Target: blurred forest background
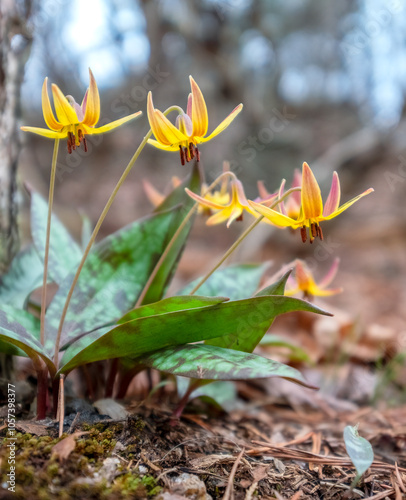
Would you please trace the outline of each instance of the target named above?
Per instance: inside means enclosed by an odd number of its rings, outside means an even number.
[[[164,0],[148,1],[124,0],[44,0],[36,2],[2,0],[3,19],[8,8],[14,16],[2,38],[23,76],[20,107],[16,98],[17,125],[44,126],[41,108],[41,87],[45,76],[80,102],[88,83],[88,66],[93,70],[102,97],[101,124],[141,110],[144,117],[108,135],[91,138],[88,155],[80,150],[69,156],[62,143],[58,163],[55,210],[78,238],[81,230],[81,213],[85,213],[95,222],[119,176],[147,130],[146,105],[147,92],[152,89],[155,107],[162,110],[175,103],[185,108],[191,73],[203,91],[209,112],[209,133],[241,101],[245,108],[228,130],[200,148],[207,177],[210,181],[222,170],[222,161],[227,159],[246,187],[248,198],[257,197],[256,180],[263,179],[269,191],[276,190],[284,176],[290,183],[294,170],[307,160],[321,183],[325,200],[334,170],[338,171],[342,184],[343,202],[372,186],[376,191],[323,228],[326,239],[313,245],[302,245],[299,235],[261,225],[232,260],[274,260],[273,273],[295,257],[306,258],[318,278],[330,267],[334,257],[341,257],[341,270],[334,284],[345,288],[344,294],[331,299],[324,307],[335,311],[341,337],[345,321],[366,341],[356,354],[365,362],[376,361],[390,344],[397,353],[406,351],[405,301],[406,267],[406,131],[405,108],[406,74],[406,5],[401,1],[369,0],[348,1],[282,0]],[[102,229],[105,235],[151,210],[140,179],[148,178],[159,190],[164,190],[173,176],[186,176],[189,166],[180,167],[179,156],[147,147],[124,185]],[[13,129],[13,139],[17,134],[23,146],[18,163],[20,242],[24,243],[28,234],[27,196],[21,183],[27,182],[46,196],[53,142],[34,135],[18,133]],[[197,220],[191,245],[182,259],[177,285],[211,267],[248,222],[236,223],[226,232],[223,227],[206,228],[203,220]],[[3,106],[5,86],[3,61]]]

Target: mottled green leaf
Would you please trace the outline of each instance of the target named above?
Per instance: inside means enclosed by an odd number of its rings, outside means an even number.
[[[123,357],[134,357],[168,346],[184,344],[219,337],[233,338],[236,343],[244,340],[247,333],[252,334],[258,325],[262,325],[266,320],[270,322],[275,315],[307,307],[302,300],[285,297],[265,296],[236,301],[224,302],[215,305],[167,313],[135,319],[120,325],[101,336],[99,332],[92,332],[75,342],[66,350],[61,363],[63,373],[69,371],[78,365],[98,360]],[[312,311],[324,314],[329,314],[313,306]]]
[[[237,300],[246,298],[253,295],[258,288],[261,278],[265,271],[269,267],[269,263],[263,264],[243,264],[235,265],[217,270],[198,290],[198,294],[206,296],[225,296],[230,298],[230,300]],[[186,295],[191,292],[196,285],[200,282],[201,277],[183,288],[179,294]]]
[[[132,308],[168,241],[168,235],[174,215],[173,210],[137,221],[107,237],[95,246],[90,253],[81,272],[79,280],[72,297],[64,325],[61,346],[77,336],[118,320],[125,312]],[[73,279],[73,271],[61,285],[47,311],[46,320],[47,341],[46,346],[47,352],[52,354],[62,309]]]
[[[61,284],[71,269],[77,266],[82,256],[82,252],[79,246],[73,239],[65,227],[54,213],[52,214],[51,225],[50,243],[48,265],[48,272],[51,279],[57,283]],[[31,231],[34,244],[43,263],[44,260],[46,236],[48,205],[46,201],[35,191],[31,191]]]
[[[152,368],[171,374],[202,380],[244,380],[258,378],[280,377],[307,387],[312,387],[304,378],[298,370],[273,360],[256,355],[210,345],[198,344],[191,344],[167,348],[142,357],[142,363]]]
[[[35,289],[42,285],[43,264],[42,264],[34,246],[30,245],[25,249],[17,254],[13,260],[8,270],[0,279],[0,304],[9,304],[22,309],[24,308],[29,294]]]
[[[287,348],[290,352],[289,357],[290,361],[303,361],[310,362],[311,360],[305,351],[301,348],[289,342],[285,339],[279,336],[272,334],[265,334],[261,340],[259,344],[262,346],[279,347]]]
[[[358,435],[358,425],[354,427],[346,426],[343,434],[346,450],[357,471],[358,476],[361,476],[371,465],[374,459],[374,453],[371,444],[364,438]]]
[[[331,314],[303,300],[284,296],[261,296],[256,299],[268,297],[269,301],[264,309],[259,308],[253,309],[242,326],[237,333],[208,340],[204,343],[211,345],[247,352],[252,352],[270,327],[275,317],[278,315],[294,311],[305,311],[327,315]]]
[[[228,300],[228,298],[218,297],[183,296],[173,296],[155,303],[138,307],[130,311],[117,321],[117,324],[121,324],[143,317],[155,316],[166,313],[214,305]],[[64,350],[70,345],[89,333],[89,331],[73,339],[61,347],[61,350]],[[111,330],[111,326],[97,329],[97,333],[93,334],[100,336]],[[130,364],[133,364],[131,360]]]
[[[161,265],[142,302],[144,304],[154,303],[158,301],[162,298],[175,271],[178,263],[181,256],[192,226],[193,216],[178,236],[167,256]],[[164,201],[156,208],[155,213],[159,213],[176,207],[176,215],[173,219],[171,227],[168,233],[169,239],[173,236],[195,202],[184,192],[186,187],[194,192],[200,192],[200,178],[198,165],[195,161],[193,169],[189,176],[176,188],[172,191]]]
[[[158,315],[166,313],[214,305],[230,300],[228,298],[222,297],[185,296],[173,296],[154,303],[142,306],[132,310],[118,320],[117,324],[122,324],[139,318]]]
[[[51,360],[45,355],[44,350],[38,339],[39,335],[39,320],[24,310],[20,310],[11,306],[3,305],[0,311],[0,340],[13,345],[25,352],[28,357],[34,358],[40,355],[48,365],[51,372],[55,371]]]

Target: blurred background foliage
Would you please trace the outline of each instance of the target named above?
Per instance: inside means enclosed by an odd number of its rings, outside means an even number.
[[[188,74],[192,74],[203,91],[209,110],[209,132],[241,101],[245,108],[229,129],[201,148],[203,165],[210,180],[220,173],[225,159],[245,184],[248,197],[257,197],[256,180],[263,179],[270,191],[276,190],[283,176],[290,182],[295,168],[299,168],[307,160],[327,191],[333,170],[340,172],[344,202],[372,185],[377,191],[338,219],[330,222],[327,234],[339,243],[317,248],[298,244],[298,235],[280,231],[269,245],[272,228],[257,232],[237,258],[286,260],[306,255],[328,268],[334,255],[341,256],[344,280],[357,272],[369,278],[367,289],[377,294],[389,279],[400,287],[406,265],[403,249],[406,235],[404,194],[406,174],[404,102],[406,81],[406,7],[402,1],[368,0],[349,1],[283,0],[145,0],[44,0],[36,2],[28,25],[34,38],[22,88],[23,124],[43,126],[40,92],[45,75],[80,102],[88,81],[88,66],[93,69],[102,97],[101,124],[142,109],[144,117],[108,135],[90,138],[90,152],[68,155],[63,144],[58,163],[55,206],[75,235],[80,233],[80,211],[86,212],[94,222],[126,163],[148,129],[146,114],[146,93],[152,89],[155,106],[162,110],[175,103],[185,108],[189,87]],[[120,193],[102,230],[105,234],[151,211],[139,178],[147,178],[162,191],[173,175],[184,176],[190,167],[180,167],[179,156],[147,147]],[[27,134],[20,164],[20,177],[45,194],[48,186],[52,141]],[[207,228],[199,221],[188,274],[196,276],[196,259],[216,259],[215,246],[228,245],[242,229],[237,223],[228,232],[221,228]],[[364,294],[363,289],[355,288],[353,298]],[[182,265],[187,268],[187,256]]]
[[[155,105],[162,109],[174,103],[184,106],[189,90],[188,74],[192,74],[202,88],[208,104],[211,129],[240,102],[244,102],[244,111],[232,128],[215,141],[204,147],[204,162],[211,177],[220,171],[222,159],[231,160],[234,170],[251,183],[260,176],[274,189],[282,176],[286,176],[305,159],[311,164],[345,138],[366,127],[370,133],[359,136],[355,145],[358,149],[362,140],[368,152],[377,131],[382,137],[398,125],[403,113],[406,76],[406,11],[401,1],[367,0],[337,2],[310,0],[279,1],[231,0],[161,0],[141,2],[133,0],[94,0],[87,2],[60,0],[39,1],[32,19],[34,41],[22,92],[25,121],[41,125],[40,90],[45,75],[79,100],[88,82],[88,66],[94,71],[102,96],[102,120],[115,119],[140,109],[145,111],[147,90],[153,90]],[[134,139],[128,141],[128,150],[132,149],[146,129],[145,118],[121,134],[131,134]],[[115,142],[124,147],[114,134],[96,152],[104,157]],[[154,151],[148,155],[161,163],[169,163],[168,156]],[[334,160],[338,164],[349,159],[343,150],[341,158]],[[39,164],[46,165],[46,160],[37,151]],[[38,138],[27,138],[41,148]],[[75,167],[72,157],[67,166]],[[328,174],[338,165],[330,165]],[[176,169],[176,159],[170,164]]]

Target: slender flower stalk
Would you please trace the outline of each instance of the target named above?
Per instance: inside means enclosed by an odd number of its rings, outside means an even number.
[[[188,295],[194,295],[196,292],[210,277],[223,263],[235,250],[241,243],[251,232],[264,218],[264,216],[260,215],[244,232],[234,243],[227,251],[213,269],[203,277],[197,285],[193,289]],[[279,198],[274,201],[270,206],[270,208],[274,209],[287,197],[291,194],[297,191],[300,191],[301,188],[297,187],[296,188],[292,188],[287,191]]]
[[[143,139],[124,171],[116,185],[107,202],[98,220],[91,236],[85,250],[76,272],[63,308],[58,329],[55,345],[54,364],[58,366],[59,347],[62,333],[63,326],[74,289],[76,285],[83,267],[102,224],[118,192],[142,151],[152,134],[152,130],[150,129]],[[177,111],[177,107],[169,107],[164,114],[166,115],[173,111]]]
[[[136,303],[134,309],[142,305],[142,303],[156,275],[165,259],[179,236],[182,232],[184,228],[199,206],[199,202],[196,202],[189,211],[186,215],[182,222],[179,226],[166,247],[160,258],[155,266]],[[231,172],[225,171],[212,183],[202,195],[203,197],[216,187],[219,183],[227,177],[231,177],[235,180],[235,175]]]
[[[49,253],[50,239],[51,221],[54,192],[56,168],[59,145],[59,138],[55,139],[52,161],[49,192],[48,211],[47,219],[46,238],[44,260],[43,283],[41,294],[40,330],[40,339],[41,345],[45,345],[45,317],[47,297],[47,279],[48,269]]]

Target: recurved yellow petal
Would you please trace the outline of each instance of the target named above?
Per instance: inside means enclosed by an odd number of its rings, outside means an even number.
[[[20,128],[23,131],[29,132],[49,138],[55,139],[58,138],[62,138],[67,137],[67,132],[59,132],[41,128],[35,127],[24,126]]]
[[[90,135],[98,134],[102,134],[110,131],[138,117],[142,114],[142,110],[138,112],[133,114],[114,121],[100,127],[96,128],[88,127],[85,124],[84,127],[85,131]]]
[[[210,226],[212,225],[216,225],[228,220],[230,216],[231,210],[229,209],[224,209],[213,215],[207,219],[206,224]]]
[[[197,202],[204,206],[217,210],[222,210],[225,208],[224,205],[219,204],[212,201],[203,197],[202,197],[191,191],[187,188],[185,188],[186,193],[193,199]]]
[[[100,99],[97,85],[91,70],[89,69],[89,73],[90,79],[89,88],[87,94],[85,106],[85,111],[84,118],[83,122],[87,125],[92,127],[96,125],[99,119],[100,115]]]
[[[261,204],[248,200],[249,205],[257,212],[262,215],[272,223],[278,226],[285,227],[289,227],[296,228],[301,226],[303,224],[299,221],[296,221],[287,216],[280,213]]]
[[[163,113],[156,109],[154,109],[151,92],[148,93],[147,108],[147,113],[151,129],[157,140],[160,143],[167,146],[184,141],[188,138],[183,134],[167,119]]]
[[[59,131],[62,129],[63,125],[56,120],[52,109],[48,93],[47,85],[48,83],[48,78],[46,77],[43,84],[42,91],[42,107],[44,119],[47,125],[51,130],[55,131]]]
[[[328,216],[319,218],[320,221],[325,220],[329,220],[335,217],[340,214],[347,209],[361,198],[375,191],[374,190],[373,188],[369,188],[369,189],[344,204],[340,207],[334,212]]]
[[[52,84],[52,90],[54,101],[55,108],[57,117],[63,126],[79,123],[79,121],[76,113],[62,92],[56,84]]]
[[[312,219],[319,218],[322,214],[323,210],[323,206],[320,188],[315,177],[308,164],[304,161],[303,165],[302,176],[302,182],[301,199],[304,219]]]
[[[179,151],[179,149],[178,145],[172,146],[174,145],[164,145],[157,141],[152,139],[148,139],[147,143],[159,149],[167,151]]]
[[[208,127],[208,116],[206,104],[202,93],[199,87],[191,75],[190,77],[190,81],[192,93],[192,106],[191,115],[193,126],[193,137],[203,137],[207,133]]]
[[[200,142],[206,142],[218,135],[227,128],[236,117],[241,111],[243,108],[243,104],[239,104],[230,114],[226,119],[222,121],[208,137],[202,138],[199,139]]]

